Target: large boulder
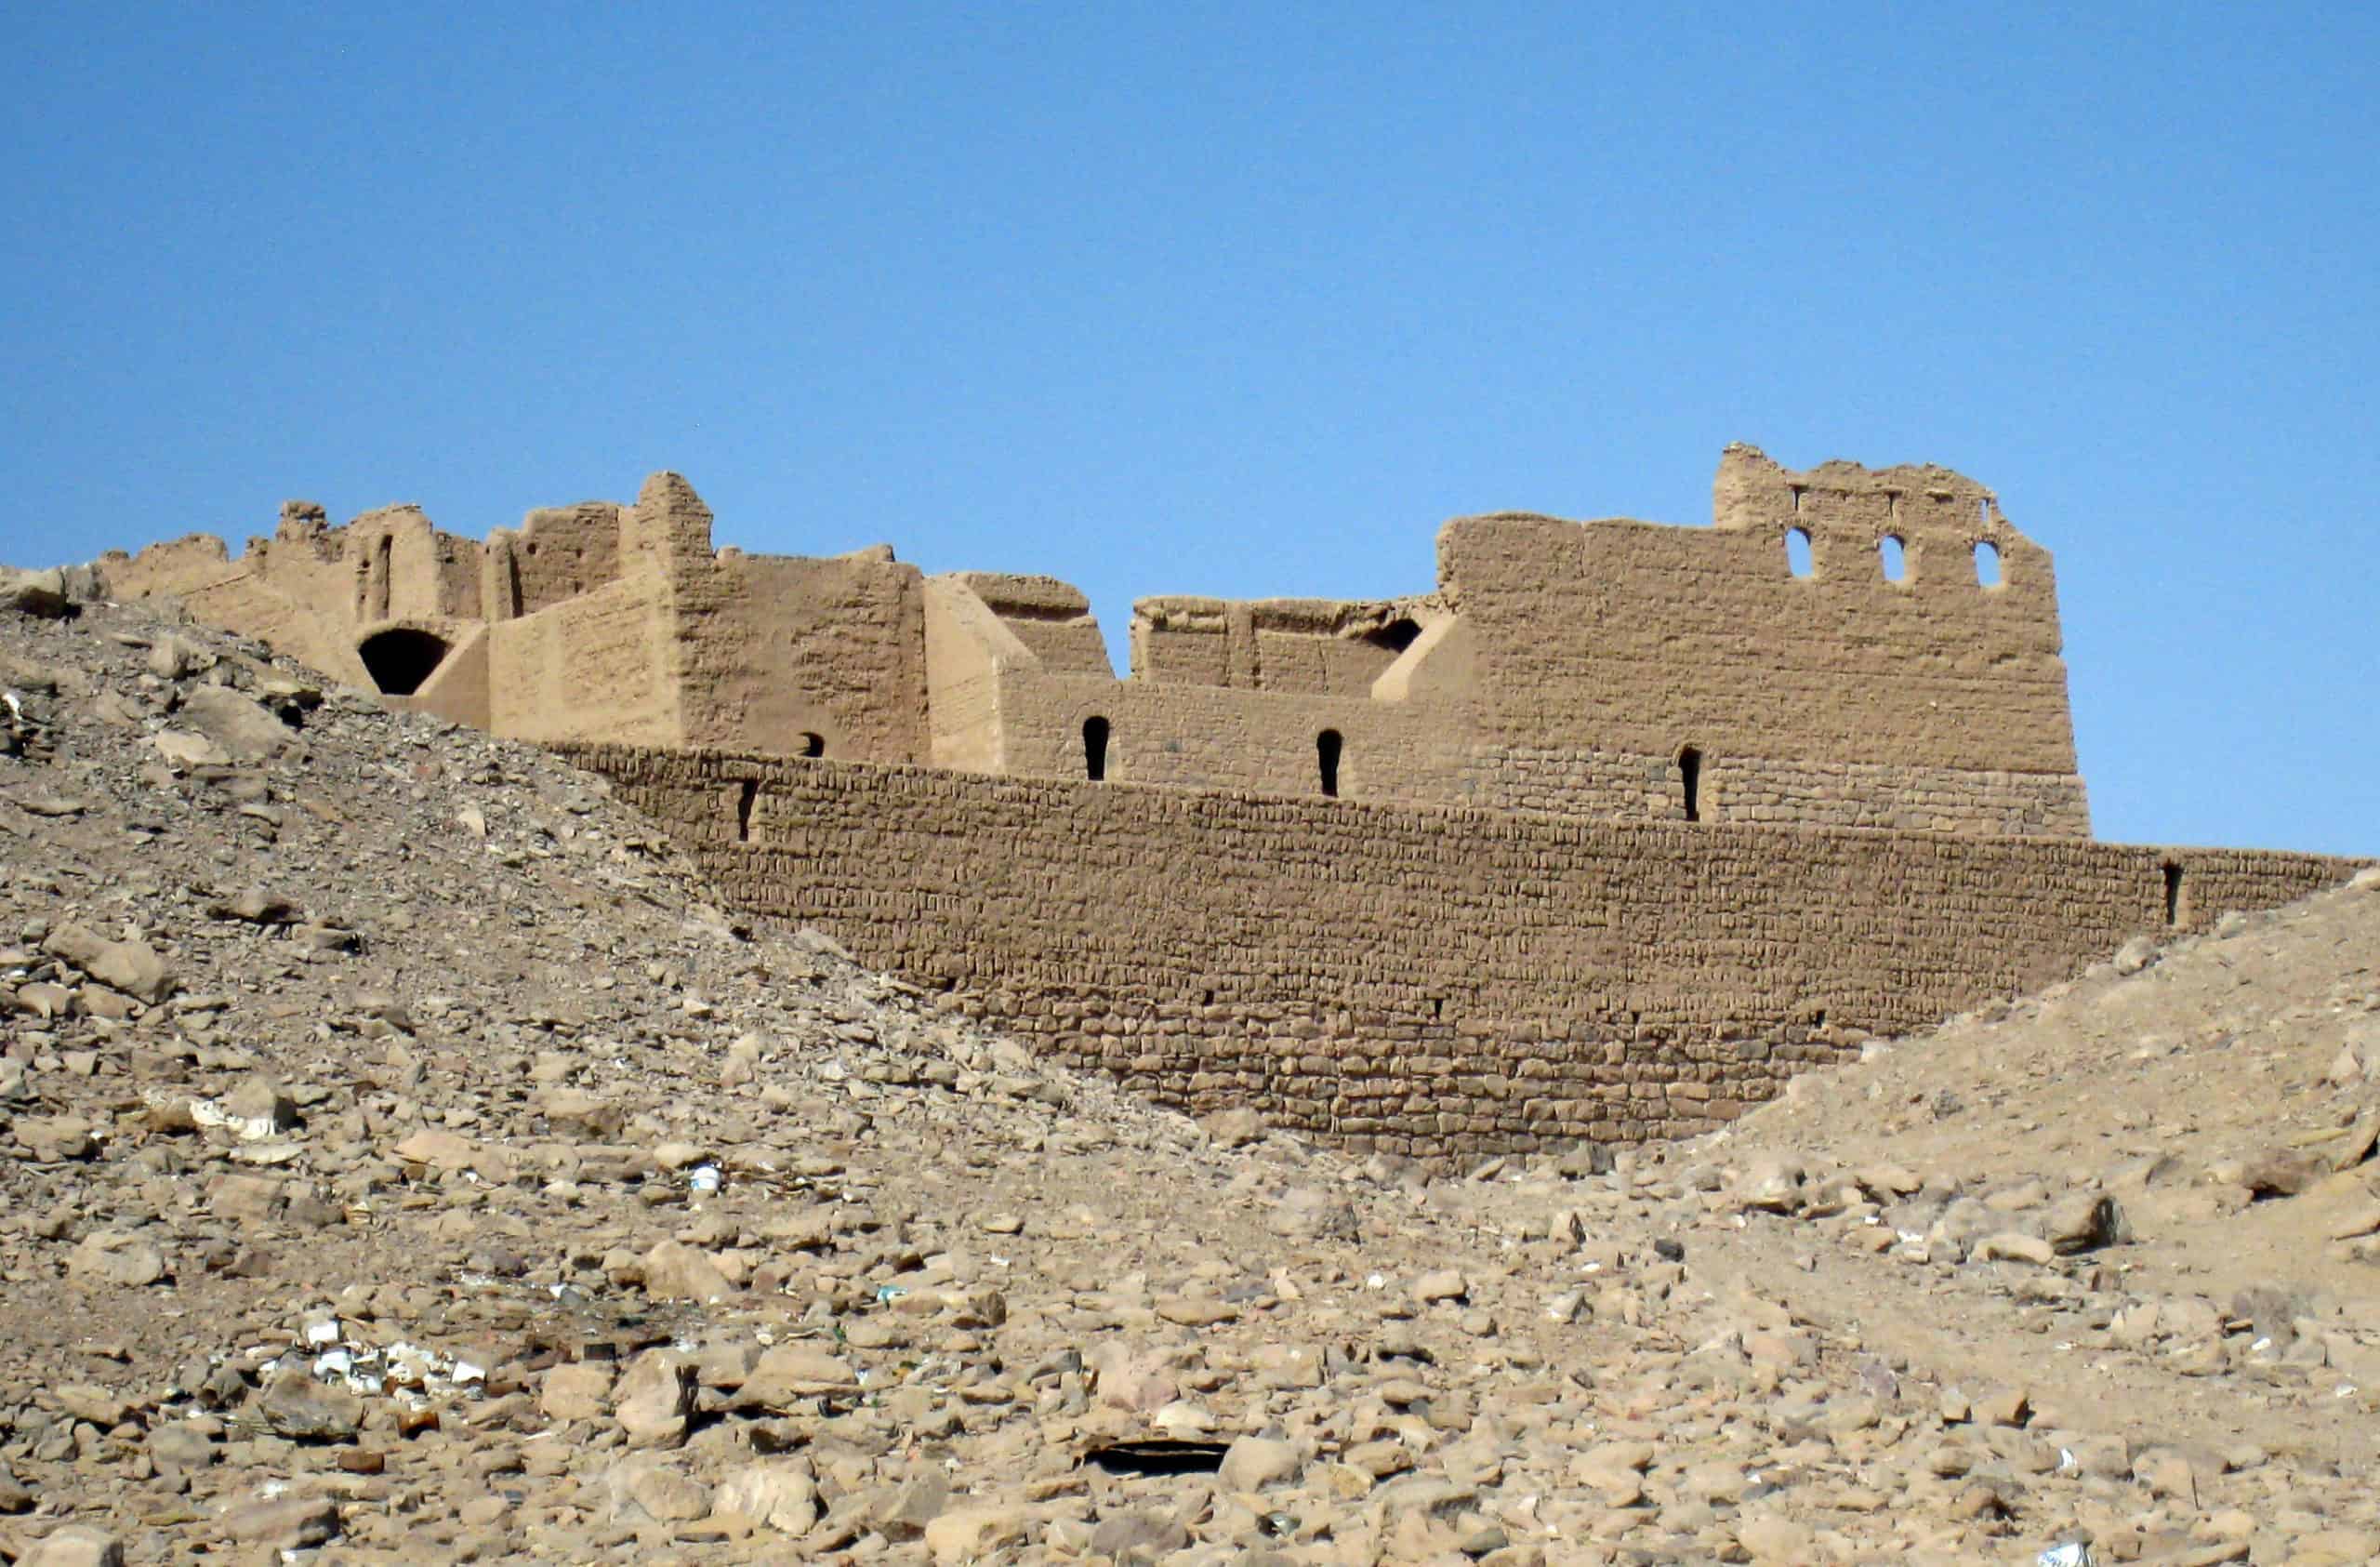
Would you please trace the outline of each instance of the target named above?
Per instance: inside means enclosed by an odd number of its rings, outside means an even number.
[[[0,611],[49,618],[61,618],[73,613],[73,605],[66,573],[55,568],[27,571],[0,565]]]
[[[297,733],[262,705],[237,691],[220,685],[202,685],[185,694],[176,716],[177,724],[211,740],[232,764],[247,764],[269,760],[300,746]]]
[[[71,923],[60,925],[47,936],[44,949],[104,985],[151,1005],[162,1001],[173,991],[177,981],[173,970],[165,958],[144,941],[111,941],[84,926]]]

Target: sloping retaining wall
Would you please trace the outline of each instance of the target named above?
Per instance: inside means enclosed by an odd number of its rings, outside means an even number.
[[[1774,1095],[1792,1071],[1854,1052],[1864,1034],[1904,1031],[2068,976],[2145,931],[2202,925],[2222,910],[2271,908],[2345,880],[2357,863],[2308,856],[1845,830],[1604,823],[1537,816],[969,775],[918,768],[598,746],[562,748],[684,843],[731,900],[748,911],[817,924],[866,963],[950,992],[959,1004],[1161,1101],[1197,1110],[1245,1103],[1275,1123],[1351,1146],[1443,1157],[1575,1140],[1626,1142],[1700,1132]]]

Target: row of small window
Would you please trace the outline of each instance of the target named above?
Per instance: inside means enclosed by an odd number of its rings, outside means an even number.
[[[1108,750],[1112,732],[1109,721],[1102,715],[1086,718],[1081,730],[1086,777],[1091,782],[1105,780]],[[1316,736],[1316,748],[1319,790],[1324,796],[1336,798],[1339,793],[1341,760],[1343,749],[1343,737],[1336,729],[1325,729]]]
[[[1805,529],[1793,528],[1787,532],[1786,544],[1790,570],[1795,578],[1805,578],[1814,575],[1814,562],[1811,537]],[[1989,589],[2002,584],[2001,558],[1996,545],[1981,540],[1972,549],[1977,584]],[[1879,541],[1878,553],[1884,578],[1897,582],[1903,580],[1906,573],[1906,554],[1904,543],[1897,536],[1888,535]]]

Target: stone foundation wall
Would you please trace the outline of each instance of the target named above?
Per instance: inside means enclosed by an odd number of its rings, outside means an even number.
[[[950,993],[952,1004],[1043,1042],[1051,1055],[1192,1111],[1246,1103],[1276,1123],[1353,1147],[1443,1157],[1582,1139],[1626,1142],[1701,1132],[1775,1095],[1790,1073],[1853,1052],[1865,1033],[1900,1031],[2069,975],[2136,933],[2165,928],[2168,865],[2179,866],[2184,923],[2287,902],[2350,875],[2350,862],[2296,855],[1833,830],[1619,823],[692,752],[565,747],[684,844],[739,908],[821,926],[866,962]]]

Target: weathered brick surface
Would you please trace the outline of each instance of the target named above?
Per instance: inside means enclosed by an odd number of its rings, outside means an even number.
[[[2346,863],[2307,857],[2095,844],[2075,762],[2052,561],[1976,482],[1936,466],[1786,468],[1742,445],[1722,454],[1710,528],[1495,513],[1445,525],[1434,591],[1382,600],[1144,598],[1131,623],[1134,679],[1116,680],[1085,597],[1050,577],[966,571],[926,579],[882,547],[825,560],[715,549],[710,511],[681,475],[653,474],[634,502],[549,509],[478,545],[397,506],[330,529],[320,507],[298,501],[240,560],[201,537],[98,563],[113,593],[181,595],[199,618],[259,637],[403,703],[509,736],[567,745],[688,843],[743,907],[826,925],[857,952],[1172,1104],[1253,1104],[1276,1122],[1354,1145],[1433,1154],[1689,1134],[1725,1121],[1803,1066],[2067,974],[2135,933],[2281,903],[2341,877]]]
[[[1132,679],[1114,679],[1098,624],[1081,592],[1050,577],[961,571],[929,581],[881,548],[825,560],[715,549],[710,511],[681,475],[654,474],[630,506],[599,501],[541,511],[481,544],[436,530],[416,507],[390,507],[330,529],[319,507],[298,502],[236,563],[215,539],[190,538],[99,563],[118,594],[180,593],[199,618],[253,635],[416,708],[518,737],[728,749],[1013,775],[1127,782],[1637,820],[1686,818],[1686,757],[1699,767],[1699,820],[2087,838],[2088,804],[2075,767],[2051,557],[2003,517],[1990,490],[1943,468],[1831,463],[1794,471],[1740,445],[1722,454],[1709,528],[1502,513],[1455,519],[1439,531],[1435,590],[1376,601],[1152,597],[1134,606]],[[1999,581],[1977,580],[1976,551],[1999,551]],[[1797,576],[1790,547],[1798,535],[1813,564]]]
[[[1840,1057],[1868,1033],[1902,1030],[2069,975],[2135,933],[2165,929],[2168,864],[2181,867],[2183,923],[2284,902],[2345,878],[2349,862],[2307,856],[1875,830],[1604,823],[1536,816],[968,775],[699,752],[586,746],[569,750],[683,842],[741,908],[821,925],[858,953],[1163,1101],[1196,1109],[1249,1103],[1277,1123],[1356,1147],[1445,1156],[1579,1138],[1622,1142],[1699,1132],[1773,1095],[1794,1069]]]
[[[1752,756],[1718,755],[1705,757],[1699,770],[1699,820],[1738,824],[1798,824],[2022,836],[2089,837],[2087,799],[2079,775],[2016,773],[1877,763],[1779,761]],[[1467,756],[1461,781],[1464,802],[1488,808],[1588,815],[1624,820],[1686,820],[1682,770],[1677,758],[1604,750],[1479,746]]]

